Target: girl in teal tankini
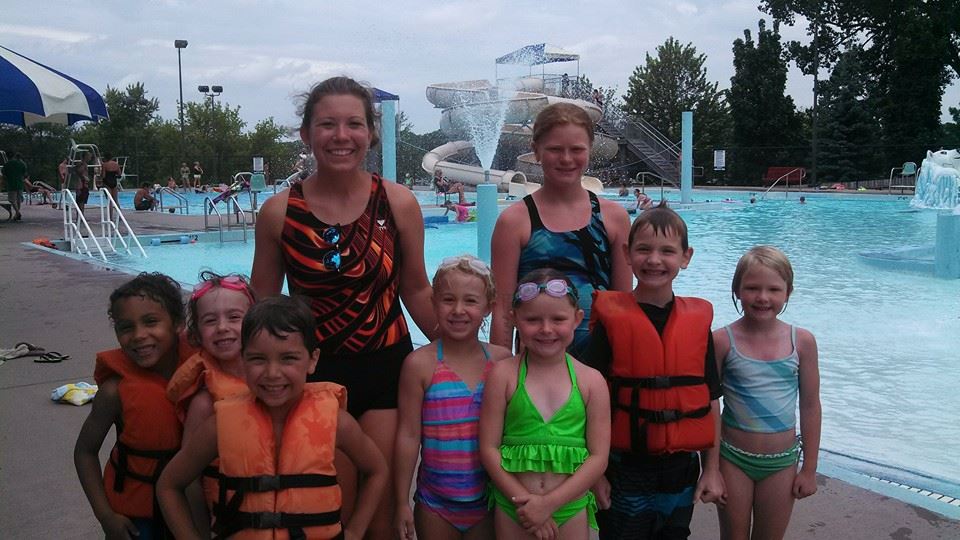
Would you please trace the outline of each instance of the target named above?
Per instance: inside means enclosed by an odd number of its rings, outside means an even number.
[[[485,388],[480,420],[480,458],[491,478],[491,506],[495,507],[494,522],[497,538],[535,538],[588,539],[590,527],[596,528],[594,499],[589,490],[606,469],[610,438],[610,400],[605,380],[599,372],[579,362],[565,352],[583,315],[578,306],[577,290],[563,274],[551,269],[540,269],[523,276],[514,296],[511,313],[525,348],[523,354],[497,363],[490,372]]]

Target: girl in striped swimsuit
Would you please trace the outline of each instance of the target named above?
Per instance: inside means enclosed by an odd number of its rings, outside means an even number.
[[[491,272],[485,263],[468,254],[446,259],[439,266],[433,281],[433,302],[441,338],[413,352],[406,358],[401,372],[398,404],[399,423],[394,456],[397,509],[396,524],[398,533],[402,539],[414,539],[414,529],[420,539],[470,539],[493,538],[493,527],[485,493],[487,477],[478,457],[478,422],[485,377],[493,361],[510,356],[510,350],[478,341],[478,332],[486,316],[490,314],[495,293]],[[407,501],[418,452],[421,459],[415,496],[415,509],[399,501]]]

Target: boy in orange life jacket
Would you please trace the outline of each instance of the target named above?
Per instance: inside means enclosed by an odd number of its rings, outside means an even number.
[[[613,291],[596,291],[591,318],[592,341],[584,362],[603,372],[610,383],[613,408],[611,451],[607,472],[594,489],[601,512],[597,514],[601,540],[627,538],[662,539],[688,538],[694,501],[725,503],[725,488],[719,470],[718,437],[720,384],[715,361],[711,330],[712,304],[699,298],[674,296],[672,284],[681,269],[686,268],[694,252],[688,244],[686,223],[663,203],[642,213],[632,225],[625,251],[638,284],[632,293]],[[703,453],[703,471],[701,475],[699,453]]]
[[[176,538],[201,538],[191,520],[184,489],[202,474],[214,457],[220,457],[220,499],[214,509],[214,531],[219,537],[248,538],[272,538],[284,528],[291,538],[362,539],[389,480],[385,460],[371,439],[362,432],[358,424],[346,411],[346,390],[341,386],[329,382],[306,383],[307,374],[314,372],[319,356],[312,313],[306,304],[297,298],[274,297],[255,304],[244,317],[241,333],[244,374],[252,395],[221,400],[215,404],[215,414],[202,424],[166,468],[157,485],[157,496],[169,525]],[[341,496],[334,465],[336,449],[345,452],[365,478],[349,522],[342,526],[340,520]]]

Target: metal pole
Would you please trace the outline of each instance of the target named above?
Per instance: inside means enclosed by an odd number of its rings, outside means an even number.
[[[693,183],[692,179],[693,147],[693,111],[682,111],[681,140],[681,203],[689,203],[693,200],[691,196]]]
[[[183,156],[184,134],[183,100],[182,70],[181,57],[181,49],[177,47],[178,59],[178,67],[179,89],[179,106],[180,138],[180,148],[181,160]]]

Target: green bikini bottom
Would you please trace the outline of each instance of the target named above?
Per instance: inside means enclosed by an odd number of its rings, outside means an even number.
[[[799,458],[801,447],[799,440],[786,451],[774,454],[761,454],[751,453],[740,449],[725,441],[721,440],[720,447],[720,456],[741,470],[754,482],[758,482],[773,474],[796,464]]]
[[[597,508],[595,495],[589,490],[585,495],[558,508],[552,515],[552,517],[558,528],[586,508],[590,529],[599,530],[595,515]],[[490,497],[490,507],[492,508],[494,504],[515,522],[519,523],[515,504],[505,495],[491,483],[489,487]]]

